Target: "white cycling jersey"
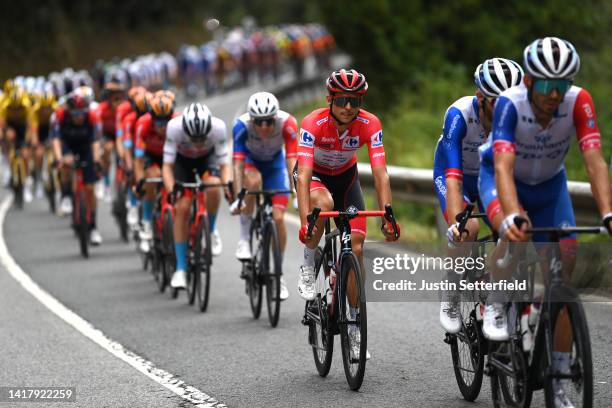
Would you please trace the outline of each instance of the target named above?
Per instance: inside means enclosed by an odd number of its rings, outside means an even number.
[[[212,124],[210,132],[204,142],[200,143],[194,143],[184,131],[182,124],[182,115],[171,119],[168,123],[166,133],[166,140],[164,144],[164,163],[174,163],[176,159],[177,154],[190,158],[197,158],[206,156],[212,153],[216,159],[218,164],[229,164],[229,155],[227,139],[227,129],[224,121],[216,117],[212,117]]]

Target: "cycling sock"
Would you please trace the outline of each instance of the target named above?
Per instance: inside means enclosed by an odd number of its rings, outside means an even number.
[[[96,218],[97,211],[93,210],[95,211],[92,211],[91,216],[90,229],[96,229],[97,227],[97,222]]]
[[[212,234],[216,229],[216,225],[217,213],[215,213],[209,212],[208,214],[209,228]]]
[[[187,243],[188,242],[185,241],[181,242],[176,242],[175,244],[176,262],[176,269],[185,271],[186,269],[187,244]]]
[[[563,352],[553,351],[553,371],[564,373],[570,373],[570,354],[572,353],[567,352]]]
[[[358,311],[358,309],[357,307],[349,306],[349,310],[351,319],[355,319],[357,315]],[[352,326],[355,327],[357,326]]]
[[[153,203],[154,205],[153,201],[147,200],[143,200],[143,211],[142,218],[144,222],[150,222],[152,219]]]
[[[61,194],[62,198],[65,197],[70,197],[71,195],[71,187],[69,183],[65,183],[67,184],[61,184]]]
[[[110,177],[108,173],[107,172],[104,176],[104,185],[107,187],[111,186],[110,185]]]
[[[304,249],[304,260],[303,265],[308,266],[314,267],[315,265],[315,259],[314,261],[315,253],[315,249],[311,249],[305,246]]]
[[[138,204],[138,200],[134,193],[133,193],[132,189],[128,189],[128,196],[130,204],[132,207],[136,207]]]
[[[251,218],[250,216],[245,214],[241,214],[240,217],[240,239],[243,240],[249,240],[249,232],[251,224]]]

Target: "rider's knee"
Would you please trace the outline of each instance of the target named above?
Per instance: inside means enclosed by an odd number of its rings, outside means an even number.
[[[322,211],[329,211],[333,209],[334,205],[333,199],[330,194],[327,190],[319,189],[311,192],[311,202],[313,207],[321,208]]]

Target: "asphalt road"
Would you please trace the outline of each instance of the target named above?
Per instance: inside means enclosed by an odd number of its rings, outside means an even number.
[[[301,323],[303,303],[297,294],[297,273],[302,254],[295,225],[289,225],[289,243],[285,256],[284,269],[291,296],[282,306],[278,328],[270,329],[264,310],[260,321],[252,318],[242,279],[238,278],[240,266],[233,256],[238,236],[238,220],[228,215],[226,206],[221,209],[218,224],[224,244],[223,255],[214,259],[209,310],[205,315],[188,306],[183,292],[177,301],[158,292],[150,274],[143,271],[133,246],[120,241],[108,204],[102,204],[99,213],[99,225],[105,241],[101,247],[92,249],[90,259],[82,259],[67,220],[50,215],[44,202],[34,202],[22,211],[11,210],[5,223],[4,234],[10,253],[32,279],[72,310],[119,343],[230,407],[292,407],[315,406],[338,407],[492,407],[487,377],[477,403],[468,403],[462,400],[454,379],[449,348],[443,341],[443,332],[438,323],[438,304],[429,302],[413,303],[370,303],[368,307],[368,342],[372,358],[367,365],[365,380],[359,393],[350,391],[345,380],[340,357],[337,352],[328,378],[317,375],[307,337],[307,330]],[[77,406],[139,407],[192,406],[83,337],[44,308],[4,272],[0,271],[0,350],[0,386],[61,385],[77,387]],[[612,304],[587,304],[595,370],[595,406],[607,408],[612,400],[612,318]],[[231,123],[238,110],[255,88],[236,91],[207,101],[214,114]],[[537,392],[532,406],[543,406],[543,393]]]

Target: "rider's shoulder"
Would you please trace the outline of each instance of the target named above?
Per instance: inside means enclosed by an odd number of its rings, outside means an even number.
[[[330,115],[329,108],[320,108],[313,111],[309,114],[305,116],[302,122],[301,126],[304,127],[308,126],[310,128],[317,128],[329,120]]]
[[[527,88],[523,82],[517,86],[512,87],[505,90],[500,94],[498,100],[503,100],[505,99],[515,104],[522,102],[529,101],[529,93]]]
[[[358,114],[355,120],[356,123],[361,124],[361,127],[366,127],[367,129],[372,128],[381,128],[381,122],[379,118],[374,114],[363,109],[360,109]]]
[[[466,112],[470,111],[474,108],[474,104],[477,104],[477,100],[476,96],[472,95],[467,95],[469,96],[464,96],[458,99],[449,106],[446,112],[448,113],[450,111],[454,108],[462,112]]]

